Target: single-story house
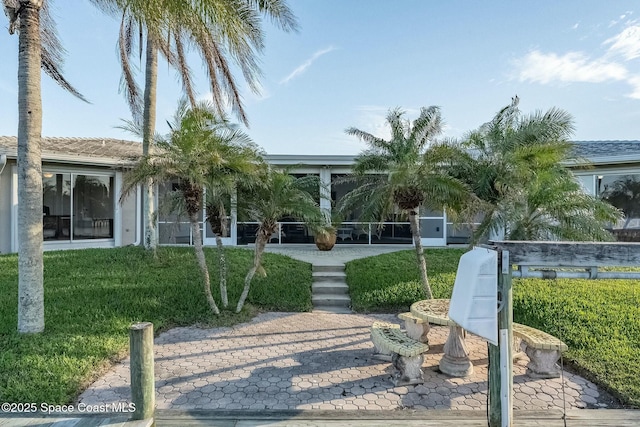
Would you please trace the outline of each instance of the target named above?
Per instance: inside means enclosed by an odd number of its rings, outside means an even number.
[[[141,143],[105,138],[58,138],[44,137],[42,141],[43,204],[43,233],[45,250],[97,247],[115,247],[137,244],[141,241],[141,191],[135,191],[122,203],[118,203],[123,174],[141,152]],[[614,228],[620,239],[640,240],[640,141],[590,141],[576,143],[577,154],[591,161],[593,167],[588,169],[574,168],[586,191],[606,198],[625,212],[626,219]],[[0,253],[17,252],[17,141],[16,137],[0,137]],[[355,157],[348,155],[266,155],[268,163],[280,166],[294,165],[293,174],[316,174],[324,184],[331,188],[331,199],[338,200],[350,190],[349,184],[330,185],[334,178],[350,173]],[[375,224],[361,223],[349,217],[338,230],[338,243],[384,244],[411,243],[408,223],[392,218],[380,228]],[[466,241],[469,235],[468,229],[453,226],[442,212],[420,212],[423,245],[442,246]],[[189,226],[183,219],[161,213],[158,216],[158,231],[160,244],[192,244]],[[273,235],[273,243],[312,243],[312,236],[304,225],[285,218],[280,224],[280,232]],[[224,239],[226,244],[235,245],[253,242],[256,224],[239,223],[232,211],[230,233]],[[215,245],[215,238],[209,227],[204,227],[204,245]],[[326,197],[320,200],[321,207],[330,209],[331,201]],[[162,193],[171,189],[171,185],[161,185],[158,193]]]

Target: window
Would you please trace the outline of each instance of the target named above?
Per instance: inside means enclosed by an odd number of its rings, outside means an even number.
[[[113,238],[114,202],[113,198],[114,180],[113,176],[103,176],[44,172],[43,177],[43,235],[45,241],[100,239]]]
[[[627,241],[640,241],[640,174],[630,174],[626,175],[596,175],[596,187],[597,193],[600,197],[621,210],[624,214],[624,218],[612,227],[612,231],[618,240]]]
[[[45,172],[43,175],[43,232],[44,240],[70,240],[71,234],[71,174],[54,174]]]

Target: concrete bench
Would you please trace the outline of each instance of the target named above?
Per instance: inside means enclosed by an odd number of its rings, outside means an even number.
[[[428,321],[421,318],[415,316],[409,312],[398,314],[398,318],[405,322],[405,329],[409,337],[415,340],[423,343],[428,344],[428,333],[430,330],[430,326]]]
[[[395,369],[392,379],[395,386],[414,385],[423,383],[423,373],[421,367],[424,361],[423,353],[427,352],[429,347],[425,344],[410,338],[400,329],[399,325],[382,322],[373,322],[371,329],[371,338],[379,354],[381,353],[392,354],[391,361]]]
[[[513,334],[514,340],[518,339],[521,340],[519,347],[526,353],[530,360],[527,366],[527,375],[533,378],[556,378],[560,376],[560,368],[558,361],[562,352],[568,349],[567,345],[557,338],[545,332],[526,325],[515,323],[513,325]]]
[[[473,373],[473,365],[470,360],[465,341],[466,332],[452,320],[448,316],[450,301],[449,299],[429,299],[416,302],[411,307],[411,311],[410,315],[425,322],[421,326],[425,335],[429,332],[429,324],[449,326],[450,330],[447,340],[444,346],[443,356],[440,361],[439,366],[440,371],[450,376],[457,377],[465,377]],[[418,326],[409,325],[414,321],[403,313],[403,319],[410,319],[405,321],[407,330]]]

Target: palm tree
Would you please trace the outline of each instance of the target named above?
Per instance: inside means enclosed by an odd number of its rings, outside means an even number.
[[[158,51],[176,71],[178,71],[184,91],[192,106],[196,104],[191,72],[186,55],[190,46],[200,53],[208,75],[214,104],[220,115],[224,114],[227,101],[241,121],[248,124],[237,83],[231,72],[230,62],[225,55],[229,55],[241,71],[250,88],[258,92],[260,70],[255,56],[264,48],[261,14],[286,31],[297,29],[296,19],[284,0],[193,1],[181,2],[170,0],[91,0],[100,8],[112,14],[121,15],[121,24],[118,44],[123,72],[123,87],[135,122],[143,125],[143,155],[147,154],[155,129],[157,73]],[[136,35],[146,35],[146,56],[144,92],[142,100],[131,65]],[[143,211],[145,231],[144,245],[148,248],[156,248],[153,198],[153,187],[146,184]]]
[[[238,198],[247,204],[242,210],[246,215],[246,220],[259,222],[256,234],[254,257],[253,264],[245,278],[243,291],[237,305],[236,312],[240,312],[249,293],[251,282],[256,272],[265,273],[261,263],[264,250],[271,237],[278,229],[277,221],[284,217],[291,217],[297,220],[314,224],[320,223],[323,219],[323,215],[315,196],[319,191],[318,177],[308,176],[297,178],[289,174],[287,170],[279,170],[269,166],[265,166],[260,177],[260,185],[249,190],[241,191]]]
[[[238,188],[250,189],[257,185],[257,175],[263,162],[260,151],[246,135],[237,129],[231,128],[219,133],[219,152],[221,157],[225,159],[225,167],[211,169],[207,177],[205,200],[206,212],[206,220],[215,236],[218,252],[220,287],[222,305],[226,308],[228,304],[226,278],[227,280],[227,266],[222,237],[227,236],[229,230],[228,217],[233,207],[238,208],[238,204],[234,203],[236,194]]]
[[[573,174],[563,164],[573,159],[569,138],[573,131],[572,117],[566,112],[555,108],[523,116],[517,108],[519,98],[515,97],[511,104],[499,111],[493,120],[468,135],[463,144],[473,154],[455,166],[455,174],[468,183],[479,199],[483,201],[481,208],[484,218],[475,231],[472,243],[489,237],[523,240],[560,239],[573,240],[610,240],[612,236],[602,228],[603,223],[615,220],[619,215],[616,209],[592,196],[585,194]]]
[[[235,132],[224,118],[220,118],[211,104],[201,103],[196,107],[188,108],[186,103],[182,101],[170,126],[171,131],[166,138],[157,137],[152,152],[142,158],[139,163],[124,177],[122,199],[141,183],[150,181],[159,182],[178,181],[178,191],[182,198],[183,206],[189,220],[193,237],[195,254],[202,274],[205,296],[213,312],[219,315],[219,310],[211,293],[210,280],[203,249],[200,222],[204,198],[205,187],[212,176],[235,171],[234,166],[229,163],[228,154],[234,150],[230,142],[248,142],[248,138]],[[129,129],[139,132],[134,123],[130,123]],[[233,141],[229,141],[228,135],[234,136]]]
[[[463,183],[449,175],[445,166],[458,156],[465,155],[453,143],[433,141],[442,131],[442,120],[439,108],[432,106],[427,108],[422,108],[418,118],[413,122],[404,119],[405,112],[398,108],[390,110],[387,116],[387,122],[391,129],[391,137],[388,141],[356,128],[347,128],[346,133],[357,137],[368,144],[369,148],[359,155],[353,167],[354,177],[348,178],[359,182],[357,186],[340,200],[338,209],[344,213],[361,209],[361,220],[383,222],[399,208],[402,214],[408,216],[422,283],[428,298],[433,298],[427,275],[426,262],[422,245],[419,220],[419,207],[425,207],[435,210],[446,209],[459,210],[468,198],[469,192]]]
[[[19,36],[18,79],[18,112],[19,116],[17,161],[18,165],[18,226],[19,256],[18,333],[38,333],[44,331],[43,247],[42,208],[43,187],[41,169],[41,132],[42,128],[41,69],[62,87],[76,96],[84,100],[81,94],[71,86],[61,73],[62,60],[64,51],[58,38],[54,22],[49,13],[46,0],[3,0],[5,13],[9,19],[9,31],[11,35],[17,31]]]

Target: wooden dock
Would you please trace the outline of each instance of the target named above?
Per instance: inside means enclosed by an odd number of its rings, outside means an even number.
[[[153,419],[134,421],[130,421],[128,415],[111,415],[107,416],[91,414],[50,415],[34,414],[24,414],[20,415],[0,413],[0,427],[24,427],[28,426],[47,427],[149,427],[153,427]]]
[[[418,410],[375,411],[323,411],[319,410],[299,411],[260,411],[256,412],[236,411],[192,411],[156,410],[156,427],[173,426],[195,427],[200,426],[227,427],[252,427],[259,426],[280,427],[402,427],[487,427],[486,411]],[[640,410],[585,410],[567,410],[566,427],[621,427],[640,426]],[[514,426],[523,427],[565,427],[562,411],[550,410],[548,411],[514,411]]]
[[[259,426],[280,427],[447,427],[487,427],[486,413],[481,411],[423,410],[367,411],[322,411],[318,410],[300,411],[208,411],[156,410],[155,420],[131,421],[125,416],[99,416],[95,415],[63,416],[34,415],[30,416],[10,416],[0,413],[0,427],[23,427],[27,426],[52,427],[152,427],[154,421],[156,427],[255,427]],[[566,427],[640,427],[640,410],[582,409],[584,410],[568,410],[566,416]],[[562,412],[557,410],[547,411],[514,411],[513,425],[519,427],[565,427]]]

